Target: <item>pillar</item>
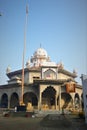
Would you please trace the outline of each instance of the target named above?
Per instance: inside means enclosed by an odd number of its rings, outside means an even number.
[[[75,109],[75,103],[74,99],[75,97],[75,93],[71,93],[70,95],[71,95],[73,101],[73,105],[72,109]]]
[[[55,108],[57,111],[57,94],[56,92],[55,99]]]
[[[19,97],[19,105],[22,105],[22,98],[21,89],[18,95]]]
[[[38,110],[41,110],[42,102],[42,94],[40,90],[40,85],[39,88],[39,93],[38,106]]]
[[[61,110],[61,86],[59,86],[59,110]]]
[[[79,96],[80,104],[79,110],[82,110],[82,101],[81,96]]]
[[[8,109],[10,109],[10,96],[8,96]]]
[[[56,90],[55,99],[55,108],[57,111],[58,107],[57,100],[59,93],[58,95],[59,91],[59,86],[56,86],[58,87],[54,90]]]

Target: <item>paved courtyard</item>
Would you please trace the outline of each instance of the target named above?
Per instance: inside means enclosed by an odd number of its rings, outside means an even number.
[[[87,126],[84,121],[84,119],[81,119],[75,116],[71,115],[64,115],[50,114],[44,117],[45,118],[39,117],[34,117],[36,118],[28,117],[2,117],[1,115],[0,120],[0,130],[87,130]]]

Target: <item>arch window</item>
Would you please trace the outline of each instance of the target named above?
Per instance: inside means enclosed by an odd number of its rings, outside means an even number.
[[[74,101],[76,110],[77,109],[80,107],[80,101],[79,94],[77,92],[75,95]]]
[[[4,93],[1,98],[1,107],[3,108],[7,108],[8,106],[8,95],[5,93]]]
[[[44,78],[47,79],[56,79],[56,74],[53,70],[49,69],[48,70],[44,72]]]
[[[26,107],[29,103],[30,105],[30,107],[36,107],[38,104],[38,100],[36,95],[32,92],[28,92],[24,94],[23,97],[24,102],[26,105]]]
[[[14,108],[14,107],[19,105],[19,98],[18,94],[14,92],[11,96],[10,101],[10,107],[13,108]]]

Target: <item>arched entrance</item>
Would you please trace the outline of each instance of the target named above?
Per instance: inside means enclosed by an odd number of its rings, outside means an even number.
[[[73,101],[71,95],[68,93],[61,93],[61,108],[65,108],[66,109],[67,108],[68,109],[72,108],[73,104]]]
[[[55,102],[56,90],[52,87],[50,86],[46,88],[42,93],[42,109],[55,109]]]
[[[75,108],[76,109],[80,108],[80,100],[78,92],[77,94],[76,92],[74,100]]]
[[[38,100],[36,96],[33,92],[28,92],[23,95],[24,104],[30,108],[28,109],[32,109],[35,108],[33,109],[37,108],[38,104]]]
[[[8,95],[5,93],[4,93],[1,98],[1,108],[7,108],[8,106]]]
[[[10,101],[10,108],[14,108],[14,107],[19,105],[19,99],[18,94],[14,92],[11,96]]]

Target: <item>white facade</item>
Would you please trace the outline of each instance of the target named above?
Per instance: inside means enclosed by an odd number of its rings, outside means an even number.
[[[9,79],[8,82],[8,84],[0,86],[0,106],[3,107],[13,108],[19,104],[21,103],[21,97],[23,97],[23,100],[26,105],[31,104],[32,107],[28,109],[35,109],[42,110],[53,109],[59,110],[64,107],[64,108],[69,109],[77,109],[77,110],[81,108],[81,99],[82,89],[80,85],[79,86],[75,80],[75,79],[77,76],[77,75],[76,71],[70,72],[64,69],[64,66],[61,61],[59,64],[54,63],[56,62],[51,61],[49,56],[48,55],[46,50],[40,47],[34,53],[32,57],[31,55],[31,59],[26,62],[26,66],[24,69],[24,84],[23,95],[22,92],[22,69],[21,70],[17,70],[12,72],[10,67],[8,67],[6,73]]]

